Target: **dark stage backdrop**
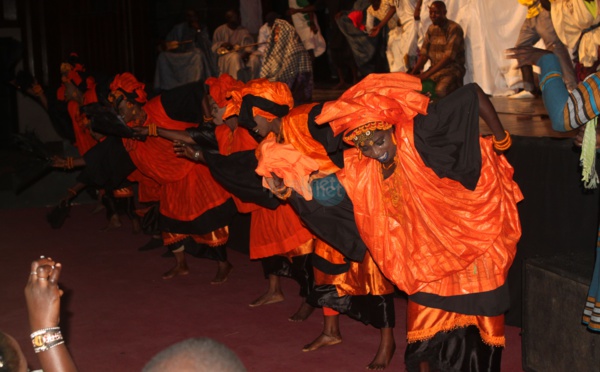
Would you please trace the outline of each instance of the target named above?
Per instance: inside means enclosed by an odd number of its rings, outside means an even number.
[[[523,232],[514,263],[509,272],[508,280],[511,296],[511,308],[506,317],[507,325],[522,326],[522,280],[523,260],[534,257],[548,257],[560,255],[575,255],[583,258],[593,267],[596,244],[598,223],[599,195],[598,190],[591,191],[583,189],[579,164],[579,150],[574,148],[572,139],[535,138],[514,136],[513,145],[506,156],[515,169],[514,178],[521,188],[525,198],[519,205],[519,210]],[[586,299],[581,297],[581,303],[573,306],[580,306],[582,311]]]

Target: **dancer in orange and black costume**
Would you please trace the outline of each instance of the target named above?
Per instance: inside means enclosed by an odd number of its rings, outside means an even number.
[[[176,88],[148,101],[142,84],[131,73],[125,73],[116,76],[110,86],[109,101],[128,126],[143,126],[148,128],[148,137],[143,141],[123,138],[124,145],[137,169],[129,178],[139,183],[139,201],[159,201],[159,229],[162,233],[164,244],[174,253],[176,265],[163,275],[163,279],[170,279],[179,275],[187,275],[189,271],[184,253],[185,248],[199,243],[212,248],[204,250],[203,255],[218,262],[217,273],[211,283],[218,284],[225,281],[232,267],[227,258],[225,246],[228,239],[228,223],[236,212],[234,203],[229,193],[220,186],[211,176],[207,167],[176,156],[173,152],[171,142],[157,136],[157,126],[179,130],[194,127],[203,120],[202,105],[204,90],[202,83],[195,83]]]

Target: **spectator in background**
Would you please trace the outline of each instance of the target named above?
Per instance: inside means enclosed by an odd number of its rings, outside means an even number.
[[[323,54],[326,49],[326,43],[321,33],[314,11],[305,13],[297,12],[291,14],[292,22],[306,49],[313,60]],[[309,4],[308,0],[288,0],[290,10],[291,9],[298,9]]]
[[[158,92],[171,89],[184,84],[199,81],[204,81],[209,77],[218,75],[218,71],[216,54],[211,49],[211,43],[207,29],[200,26],[198,11],[190,9],[185,12],[185,21],[174,26],[159,47],[159,53],[155,74],[154,89]]]
[[[575,73],[571,59],[565,46],[558,37],[553,25],[550,13],[550,0],[518,0],[520,4],[525,5],[528,9],[527,16],[522,25],[519,36],[516,43],[515,48],[531,47],[541,39],[544,41],[546,48],[556,54],[559,59],[563,73],[563,78],[566,86],[569,91],[573,90],[577,84]],[[523,65],[520,67],[523,79],[523,90],[508,97],[514,99],[521,99],[534,98],[536,90],[534,83],[533,69],[531,65]]]
[[[278,13],[274,12],[269,12],[265,17],[265,23],[260,27],[258,35],[258,45],[257,49],[252,53],[259,57],[261,65],[263,64],[264,60],[264,56],[267,49],[267,46],[273,25],[276,19],[281,18]]]
[[[218,62],[219,74],[227,73],[238,80],[245,82],[257,78],[260,71],[260,61],[257,55],[252,54],[254,47],[247,45],[254,44],[254,39],[247,29],[241,26],[241,20],[239,11],[235,9],[231,9],[225,13],[226,23],[218,27],[213,34],[213,38],[212,51],[218,54]]]
[[[317,0],[314,4],[305,6],[301,8],[289,8],[289,14],[293,16],[298,13],[309,13],[321,10],[326,9],[329,17],[329,27],[326,31],[328,50],[329,55],[339,81],[332,89],[343,89],[347,88],[353,83],[358,82],[358,71],[353,50],[337,22],[338,19],[342,16],[343,12],[352,9],[354,2],[353,0],[341,0],[335,1],[321,0]],[[359,35],[363,35],[366,40],[366,35],[360,31],[356,30]],[[367,42],[367,48],[372,45]],[[349,77],[352,81],[346,81]],[[357,44],[362,44],[359,40]],[[349,40],[355,40],[355,37]]]
[[[291,90],[295,105],[311,102],[314,82],[313,81],[313,73],[311,60],[309,55],[304,47],[300,38],[291,24],[284,20],[280,19],[276,19],[272,28],[272,33],[268,42],[260,75],[261,78],[265,78],[272,82],[281,82],[286,84]]]
[[[579,81],[583,81],[589,75],[597,71],[598,63],[598,54],[600,35],[600,12],[597,11],[598,7],[598,0],[553,0],[551,8],[551,18],[557,34],[563,44],[570,50],[574,50],[575,55],[577,76]]]
[[[366,30],[371,38],[379,35],[382,29],[387,25],[388,29],[387,40],[386,55],[390,72],[397,72],[401,70],[401,67],[404,63],[404,57],[401,53],[400,46],[402,36],[402,32],[396,12],[395,4],[393,0],[370,0],[371,5],[367,10]],[[379,20],[375,26],[375,19]]]
[[[429,11],[432,24],[428,29],[423,44],[420,49],[419,58],[410,73],[418,76],[422,81],[429,80],[435,82],[435,95],[441,98],[446,96],[453,91],[463,86],[463,80],[465,73],[465,51],[464,32],[459,24],[446,18],[447,9],[444,2],[440,1],[436,1],[431,4]],[[431,61],[431,65],[429,69],[425,71],[422,70],[427,61]]]

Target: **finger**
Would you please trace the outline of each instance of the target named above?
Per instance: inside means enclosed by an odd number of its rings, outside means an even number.
[[[28,282],[28,284],[32,283],[33,281],[37,279],[37,269],[39,265],[37,261],[38,260],[31,262],[31,268],[29,277]]]
[[[50,272],[49,279],[50,283],[57,283],[62,269],[62,265],[60,263],[56,263],[54,266],[54,268],[51,273]]]

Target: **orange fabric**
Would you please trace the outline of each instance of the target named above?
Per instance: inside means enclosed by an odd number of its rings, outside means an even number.
[[[250,231],[250,241],[249,243],[250,259],[257,259],[277,255],[285,255],[303,245],[309,244],[308,249],[300,249],[301,253],[308,253],[312,252],[312,244],[313,235],[302,224],[299,218],[290,205],[286,204],[282,204],[274,210],[262,208],[252,212]]]
[[[98,142],[93,138],[90,132],[89,122],[86,116],[80,113],[80,105],[77,101],[69,100],[67,104],[67,109],[72,121],[75,137],[75,145],[77,148],[80,155],[82,156]]]
[[[160,200],[160,191],[161,187],[159,183],[143,174],[136,168],[127,178],[129,181],[134,182],[138,184],[138,200],[141,202],[154,202]]]
[[[315,104],[306,104],[294,108],[282,119],[281,132],[284,144],[292,146],[303,155],[297,155],[293,158],[288,155],[291,151],[283,145],[275,145],[275,135],[271,133],[266,139],[262,141],[257,151],[257,157],[260,162],[256,172],[264,177],[270,177],[271,170],[285,180],[285,184],[293,188],[308,200],[312,199],[312,191],[308,184],[309,179],[321,178],[340,170],[330,159],[326,151],[320,143],[312,138],[308,126],[308,115]],[[294,170],[296,162],[300,158],[304,159],[308,158],[315,162],[304,161],[300,164],[304,166],[302,171]]]
[[[345,152],[345,168],[337,174],[354,204],[356,222],[361,235],[374,259],[385,275],[400,289],[410,294],[420,291],[446,296],[474,293],[492,290],[503,284],[516,252],[516,246],[521,234],[521,229],[516,205],[523,197],[520,190],[512,178],[513,169],[503,156],[499,156],[493,151],[491,139],[481,138],[482,166],[480,179],[474,191],[467,190],[458,182],[445,178],[441,179],[423,163],[414,145],[412,126],[405,126],[396,129],[398,165],[393,175],[384,181],[382,176],[381,165],[377,160],[358,156],[358,150],[350,149]]]
[[[328,275],[314,268],[315,284],[320,285],[335,285],[339,296],[350,295],[382,295],[389,294],[394,292],[394,286],[383,275],[367,251],[362,262],[350,262],[350,268],[347,272],[336,275]],[[317,238],[315,246],[315,254],[334,264],[345,264],[344,256],[326,243]]]
[[[136,93],[137,95],[136,101],[140,103],[144,103],[148,101],[146,92],[145,91],[145,85],[137,80],[133,74],[128,72],[121,74],[117,74],[110,85],[110,90],[113,91],[120,89],[128,93]]]
[[[207,167],[201,164],[197,164],[186,159],[177,157],[173,151],[172,142],[159,137],[148,137],[145,142],[141,142],[129,139],[123,140],[133,162],[142,174],[160,185],[159,191],[160,211],[163,215],[175,219],[185,221],[193,220],[208,210],[224,203],[231,196],[212,177]],[[196,124],[177,121],[168,117],[160,101],[160,97],[156,97],[147,103],[143,108],[148,115],[144,127],[154,123],[163,128],[181,130],[195,126]],[[141,176],[144,190],[149,194],[144,197],[155,197],[155,185]]]
[[[241,90],[231,90],[231,98],[223,115],[223,119],[239,114],[241,107],[243,96],[249,94],[261,97],[267,99],[280,105],[286,105],[292,110],[294,103],[290,89],[286,84],[279,82],[271,82],[268,80],[263,78],[249,81]],[[255,107],[253,107],[253,115],[260,115],[270,120],[271,120],[277,117],[270,113]]]
[[[217,140],[220,154],[225,155],[229,155],[235,152],[251,150],[255,149],[258,145],[255,139],[250,135],[246,129],[241,128],[237,128],[233,131],[226,125],[218,125],[215,130],[215,136]],[[257,204],[244,202],[232,195],[232,197],[236,205],[237,209],[240,213],[249,213],[262,207],[258,206]]]
[[[235,203],[241,213],[252,212],[249,249],[251,260],[276,255],[285,255],[289,257],[309,253],[313,251],[312,235],[302,224],[298,216],[288,204],[282,204],[274,210],[267,209],[253,203],[246,203],[233,196]],[[254,149],[259,145],[244,128],[236,128],[233,132],[225,125],[216,127],[215,134],[222,155],[229,155],[236,152]]]
[[[206,234],[200,235],[192,235],[192,237],[196,243],[208,245],[210,247],[215,247],[223,245],[227,243],[229,235],[228,227],[226,226],[218,229]]]
[[[331,308],[325,307],[322,308],[323,312],[323,315],[326,316],[334,316],[339,315],[339,312]]]
[[[449,312],[439,309],[423,306],[409,300],[407,306],[407,339],[409,343],[426,340],[432,338],[437,332],[447,332],[459,328],[473,325],[478,327],[482,339],[486,344],[499,347],[505,347],[505,338],[504,315],[490,317],[467,315]]]
[[[162,232],[163,245],[167,246],[183,241],[183,240],[190,235],[186,234],[181,234],[165,232]]]
[[[209,86],[209,93],[219,107],[223,107],[227,105],[231,90],[241,90],[245,83],[235,79],[230,75],[226,73],[222,73],[218,78],[212,77],[207,78],[205,84]]]
[[[256,169],[256,173],[261,176],[268,178],[272,177],[272,173],[283,179],[285,186],[290,187],[307,200],[312,200],[312,189],[310,186],[310,175],[318,170],[318,165],[316,161],[300,152],[290,144],[285,144],[277,143],[274,136],[270,136],[261,142],[261,149],[260,154],[268,154],[268,156],[259,158],[259,164]],[[263,177],[263,186],[269,189],[269,185]]]
[[[124,187],[119,189],[113,190],[113,196],[116,198],[124,198],[133,197],[134,195],[134,191],[132,187],[128,186],[129,187]]]
[[[349,89],[336,101],[325,103],[321,114],[316,117],[316,123],[329,123],[335,135],[353,130],[367,123],[381,121],[394,124],[401,127],[405,125],[412,125],[412,120],[418,113],[426,114],[429,98],[419,93],[421,89],[421,82],[419,78],[405,73],[397,72],[398,73],[370,74],[357,84]]]

